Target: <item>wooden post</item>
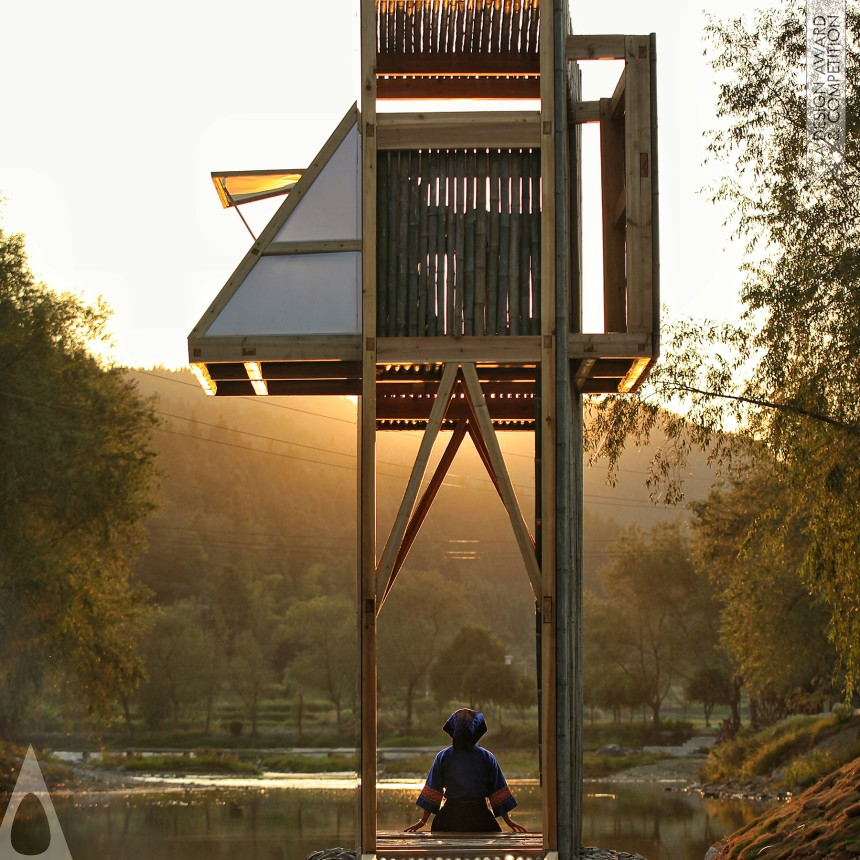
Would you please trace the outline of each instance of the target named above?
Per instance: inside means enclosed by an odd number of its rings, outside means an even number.
[[[359,712],[360,738],[359,761],[359,813],[357,825],[357,852],[369,856],[376,852],[376,765],[377,743],[376,617],[376,495],[375,453],[376,415],[376,258],[377,226],[376,211],[377,187],[376,110],[376,0],[361,0],[361,75],[362,87],[361,110],[362,152],[361,162],[362,184],[362,391],[359,407],[358,434],[358,624]]]
[[[556,120],[555,13],[562,0],[540,5],[541,146],[542,213],[541,218],[541,398],[542,411],[540,423],[542,439],[541,509],[542,513],[540,550],[542,579],[542,686],[544,695],[541,726],[542,748],[544,851],[557,851],[559,843],[557,811],[558,799],[558,780],[556,725],[556,616],[555,607],[556,571],[556,404],[555,347],[559,334],[556,330]]]

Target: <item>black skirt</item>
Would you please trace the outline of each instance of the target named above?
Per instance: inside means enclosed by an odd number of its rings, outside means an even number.
[[[477,800],[459,800],[445,799],[440,811],[436,815],[431,827],[431,831],[440,832],[456,832],[460,833],[469,832],[483,833],[488,832],[500,832],[501,828],[489,808],[485,799]]]

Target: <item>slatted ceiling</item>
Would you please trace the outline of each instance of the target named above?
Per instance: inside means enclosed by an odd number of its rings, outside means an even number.
[[[377,55],[454,54],[510,54],[539,55],[539,0],[377,0]]]
[[[264,361],[261,365],[263,379],[268,380],[336,379],[360,379],[361,373],[361,362],[330,362]]]
[[[383,98],[539,98],[539,0],[377,0],[377,96]]]

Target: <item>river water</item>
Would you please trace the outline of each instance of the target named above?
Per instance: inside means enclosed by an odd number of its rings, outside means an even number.
[[[315,850],[340,846],[353,848],[356,807],[355,779],[343,778],[194,779],[135,783],[133,789],[55,795],[53,801],[73,860],[265,860],[301,860]],[[648,860],[702,860],[710,844],[760,813],[764,807],[753,802],[708,800],[679,790],[679,786],[650,782],[603,783],[587,782],[584,800],[584,844],[642,854]],[[379,788],[379,830],[400,830],[418,817],[414,801],[422,783],[416,781],[382,783]],[[541,788],[531,780],[510,780],[520,805],[515,817],[533,831],[541,827]],[[45,826],[39,826],[38,815],[34,827],[16,826],[12,845],[22,853],[39,854],[47,847]]]

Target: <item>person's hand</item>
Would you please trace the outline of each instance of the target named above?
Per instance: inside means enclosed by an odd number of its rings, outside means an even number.
[[[427,823],[427,819],[422,819],[417,822],[405,828],[403,832],[417,832]]]
[[[506,823],[509,827],[512,832],[519,833],[524,833],[528,831],[524,826],[517,822],[512,819],[509,814],[505,814],[504,819]]]

